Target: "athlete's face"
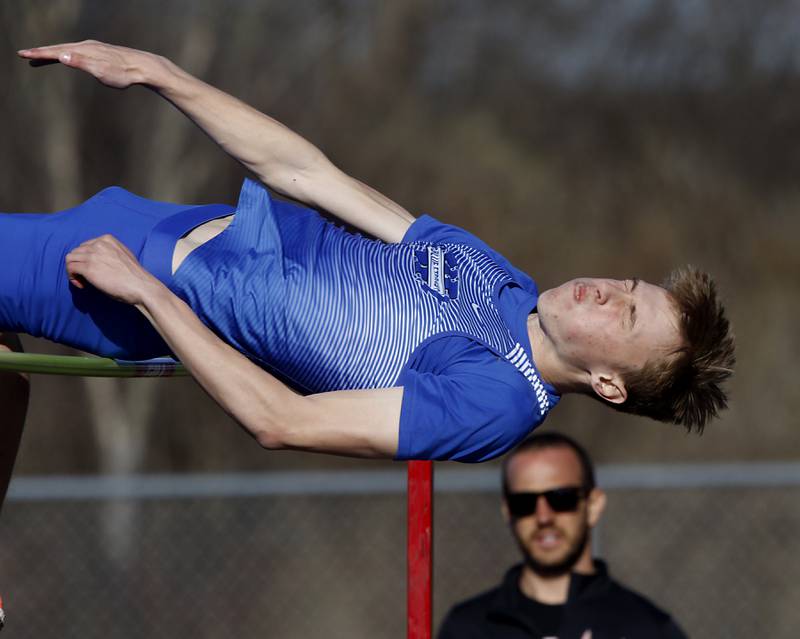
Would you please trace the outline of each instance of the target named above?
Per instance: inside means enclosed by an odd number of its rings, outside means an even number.
[[[579,500],[573,512],[555,512],[544,497],[538,497],[535,512],[526,516],[512,517],[504,501],[504,511],[518,545],[526,559],[528,566],[538,574],[554,576],[570,572],[580,561],[585,569],[591,565],[590,530],[598,521],[605,503],[605,496],[598,488]],[[507,469],[507,483],[509,493],[530,492],[542,492],[558,488],[582,487],[583,479],[580,463],[574,452],[566,446],[530,450],[519,453],[510,460]]]
[[[540,296],[537,309],[540,326],[564,361],[583,370],[622,373],[627,370],[638,369],[648,362],[675,351],[681,344],[677,314],[667,290],[637,279],[620,280],[589,278],[580,278],[544,292]]]

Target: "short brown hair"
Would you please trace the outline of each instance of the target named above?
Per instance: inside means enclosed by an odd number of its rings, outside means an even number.
[[[727,407],[727,395],[722,385],[732,374],[735,362],[734,339],[723,307],[718,298],[715,283],[708,274],[692,267],[687,267],[674,270],[662,285],[670,294],[678,315],[683,346],[663,359],[649,362],[640,369],[627,372],[623,377],[627,391],[627,401],[614,407],[621,411],[647,416],[660,421],[676,423],[701,432],[710,419],[718,416],[719,411]]]

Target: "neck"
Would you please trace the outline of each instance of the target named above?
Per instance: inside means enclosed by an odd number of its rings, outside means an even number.
[[[520,589],[525,596],[540,603],[551,605],[561,605],[567,602],[571,575],[574,572],[582,574],[593,574],[595,571],[588,544],[586,550],[571,569],[561,574],[544,576],[537,573],[527,564],[523,567],[519,582]]]
[[[539,317],[535,312],[528,316],[527,326],[534,363],[536,368],[543,380],[551,385],[562,395],[567,393],[584,392],[586,385],[585,377],[587,372],[575,368],[567,364],[560,358],[551,341],[543,330],[539,322]]]

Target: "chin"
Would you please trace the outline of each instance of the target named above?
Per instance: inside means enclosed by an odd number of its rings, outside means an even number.
[[[558,577],[570,573],[576,563],[576,559],[572,556],[566,553],[558,558],[549,557],[545,558],[529,555],[527,561],[528,566],[538,575],[544,577]]]
[[[540,315],[547,312],[551,307],[553,302],[553,298],[556,292],[555,289],[549,289],[542,292],[539,296],[537,302],[537,313]]]
[[[538,297],[536,310],[539,320],[540,327],[545,334],[549,334],[548,328],[554,322],[558,321],[559,312],[558,289],[548,289]]]

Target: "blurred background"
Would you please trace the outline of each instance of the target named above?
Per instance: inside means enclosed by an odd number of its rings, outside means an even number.
[[[800,255],[797,221],[800,117],[800,6],[783,0],[617,0],[392,0],[383,4],[364,0],[158,0],[3,0],[0,4],[0,211],[49,212],[73,206],[112,183],[151,198],[190,203],[235,202],[245,172],[169,105],[141,87],[119,93],[58,65],[34,69],[14,56],[19,48],[91,37],[164,54],[191,72],[281,120],[319,145],[340,167],[418,213],[429,213],[474,232],[535,278],[542,290],[581,274],[661,280],[673,266],[690,262],[715,274],[737,334],[739,360],[730,409],[699,438],[674,427],[611,413],[590,400],[569,398],[546,423],[583,441],[602,468],[611,498],[596,550],[609,560],[612,573],[671,611],[692,637],[795,637],[800,626],[800,479],[797,376]],[[403,466],[260,450],[189,380],[95,380],[38,377],[12,490],[0,524],[0,589],[6,602],[9,637],[401,637],[405,633]],[[495,584],[517,553],[498,513],[496,463],[473,467],[437,463],[434,618],[437,624],[452,603]],[[29,351],[65,352],[43,341],[26,340]]]

